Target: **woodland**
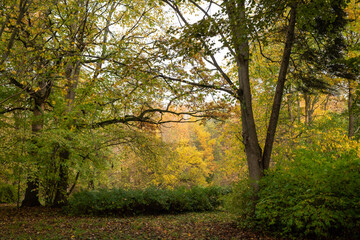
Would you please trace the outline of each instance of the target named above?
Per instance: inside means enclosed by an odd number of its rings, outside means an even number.
[[[28,237],[44,239],[257,239],[358,239],[360,235],[360,88],[360,0],[68,0],[0,0],[0,223],[0,238],[23,239]],[[53,225],[60,236],[47,235]],[[16,231],[21,228],[31,230],[20,233]],[[41,225],[28,227],[31,221]]]

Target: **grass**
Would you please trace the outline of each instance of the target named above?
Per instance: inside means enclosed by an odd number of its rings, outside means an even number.
[[[199,213],[189,213],[177,215],[143,216],[121,218],[113,217],[84,217],[70,216],[63,214],[59,209],[43,208],[24,208],[18,209],[13,205],[8,205],[0,204],[0,239],[214,239],[274,239],[272,238],[241,230],[237,228],[235,222],[236,216],[224,211],[219,211]]]

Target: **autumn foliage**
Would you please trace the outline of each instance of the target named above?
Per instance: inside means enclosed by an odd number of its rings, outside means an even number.
[[[319,0],[305,1],[283,0],[227,0],[223,1],[131,0],[114,1],[102,0],[64,0],[50,1],[28,0],[2,0],[0,7],[0,201],[17,203],[18,207],[68,207],[72,213],[103,215],[112,214],[124,215],[213,210],[220,206],[221,188],[233,189],[227,203],[228,210],[243,217],[240,222],[257,230],[270,231],[285,237],[330,238],[334,236],[359,237],[359,196],[360,116],[359,99],[360,47],[359,20],[360,12],[358,0]]]

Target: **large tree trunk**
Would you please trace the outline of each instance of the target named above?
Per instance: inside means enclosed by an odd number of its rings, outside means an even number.
[[[238,98],[240,102],[241,109],[242,131],[243,141],[247,158],[250,181],[256,193],[259,188],[258,182],[263,175],[262,160],[262,152],[259,144],[252,107],[252,100],[249,75],[249,50],[247,21],[245,7],[245,1],[240,1],[230,0],[226,2],[226,8],[229,19],[236,56],[238,75],[239,87],[238,94]]]
[[[27,186],[24,199],[22,202],[21,207],[28,207],[41,206],[41,204],[39,200],[39,181],[37,177],[34,178],[28,177],[27,182]]]
[[[67,204],[68,192],[67,193],[68,185],[68,178],[69,180],[68,168],[66,165],[68,160],[69,160],[70,153],[67,149],[63,149],[60,153],[60,157],[59,176],[59,180],[57,181],[56,192],[53,207],[61,207],[66,205]]]
[[[236,55],[239,83],[238,97],[241,107],[241,114],[243,137],[243,141],[247,158],[250,179],[255,190],[259,189],[258,182],[264,174],[264,170],[269,168],[270,159],[277,126],[286,76],[289,64],[290,56],[294,40],[294,35],[296,16],[296,6],[292,6],[290,13],[290,20],[283,54],[282,61],[271,114],[267,134],[265,146],[263,155],[259,144],[252,107],[252,100],[249,73],[249,49],[247,23],[245,7],[245,1],[228,0],[226,6],[227,13],[229,17],[232,34]]]
[[[24,199],[22,202],[21,206],[24,207],[29,206],[27,207],[39,206],[41,205],[39,199],[39,180],[37,176],[37,172],[35,169],[34,174],[36,176],[29,176],[27,180],[27,186]],[[43,101],[39,99],[35,99],[35,107],[33,111],[32,133],[35,137],[43,128],[43,121],[42,117],[44,108],[44,103]],[[36,158],[37,154],[35,150],[31,152],[32,157]]]

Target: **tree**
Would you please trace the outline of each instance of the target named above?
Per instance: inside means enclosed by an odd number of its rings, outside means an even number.
[[[198,48],[203,49],[199,56],[204,57],[205,61],[216,69],[222,78],[218,77],[219,81],[210,83],[207,79],[197,82],[189,80],[174,79],[164,75],[160,76],[167,80],[177,81],[200,88],[206,89],[221,90],[232,96],[240,102],[243,141],[247,158],[250,178],[253,182],[254,189],[258,189],[257,181],[264,175],[264,171],[269,167],[272,146],[273,142],[280,109],[286,73],[288,68],[291,50],[294,39],[294,35],[296,12],[296,4],[291,2],[275,6],[282,9],[274,14],[280,17],[285,9],[290,8],[289,23],[287,28],[286,41],[282,59],[274,101],[268,129],[264,151],[263,153],[259,143],[253,112],[251,89],[249,71],[250,52],[249,47],[249,38],[254,32],[256,28],[264,28],[264,22],[260,22],[260,15],[251,16],[255,13],[252,9],[256,8],[260,11],[261,5],[255,4],[251,6],[247,6],[245,1],[226,1],[216,5],[222,10],[212,16],[207,12],[208,7],[203,7],[194,1],[190,1],[194,7],[200,10],[204,15],[203,19],[196,23],[191,25],[186,19],[185,15],[181,12],[177,3],[173,1],[164,1],[172,8],[185,24],[184,35],[192,40]],[[215,49],[209,44],[211,37],[216,35],[220,37],[224,47],[226,47],[237,65],[236,70],[237,82],[234,82],[231,78],[218,63],[215,56]],[[226,15],[227,18],[215,19],[222,14]],[[250,26],[251,21],[258,22],[256,26]],[[200,75],[201,70],[194,69],[194,71]],[[224,28],[231,33],[227,36]],[[211,6],[214,2],[206,2]],[[270,9],[271,5],[264,4]],[[198,49],[190,49],[194,51]]]
[[[9,29],[9,34],[1,36],[4,38],[3,42],[8,42],[7,48],[5,48],[1,64],[2,68],[2,75],[9,80],[10,84],[15,87],[21,89],[21,91],[16,91],[15,94],[5,99],[3,103],[15,96],[19,95],[19,92],[25,92],[29,95],[32,102],[30,107],[33,115],[31,124],[32,132],[32,142],[36,144],[35,136],[43,129],[43,121],[42,116],[45,109],[45,103],[49,96],[51,88],[51,82],[43,76],[48,74],[47,70],[40,71],[36,74],[32,74],[33,70],[42,68],[47,64],[45,58],[35,53],[43,52],[41,45],[41,39],[44,33],[41,29],[30,41],[24,42],[18,41],[19,36],[23,33],[28,34],[31,29],[21,30],[25,23],[25,15],[27,16],[28,24],[35,24],[40,30],[41,24],[38,20],[40,16],[47,15],[41,9],[37,9],[35,4],[31,1],[20,1],[12,7],[15,9],[16,21],[12,22],[12,14],[8,13],[6,19],[3,23],[4,30]],[[31,206],[35,206],[40,204],[37,198],[39,182],[36,176],[29,176],[28,183],[28,189],[26,192],[26,199],[25,204]],[[22,51],[19,44],[23,44],[24,49],[33,47],[34,51],[29,54],[27,59],[21,58],[18,54]],[[30,108],[23,107],[16,107],[4,110],[2,113],[10,112],[18,110],[26,110]],[[36,153],[33,149],[30,152],[31,157],[35,157]],[[26,83],[28,79],[35,83],[32,85]],[[34,22],[29,21],[33,17]],[[22,81],[18,80],[23,77]]]
[[[333,18],[325,18],[317,17],[313,25],[307,26],[303,26],[300,31],[297,50],[299,49],[298,59],[306,65],[305,69],[297,64],[296,65],[297,70],[293,72],[294,77],[300,80],[300,88],[304,93],[305,100],[307,104],[305,115],[308,116],[307,121],[311,120],[311,107],[312,103],[309,94],[319,92],[328,92],[333,94],[337,89],[333,86],[340,85],[347,85],[349,117],[349,129],[348,134],[350,138],[354,135],[353,124],[352,104],[353,98],[353,86],[356,79],[356,67],[347,60],[350,50],[355,44],[357,34],[351,33],[351,22],[356,21],[353,16],[349,13],[351,8],[356,11],[354,7],[349,2],[339,1],[331,1],[328,5],[334,14]],[[334,82],[340,82],[346,79],[346,83],[334,84]],[[331,81],[325,81],[327,77]],[[317,97],[313,96],[315,102]],[[309,37],[310,34],[315,37]]]
[[[231,0],[215,2],[211,1],[188,1],[192,8],[198,10],[202,15],[202,19],[196,22],[191,22],[181,8],[185,5],[181,2],[168,0],[162,0],[172,8],[184,26],[173,29],[170,33],[175,33],[172,40],[161,45],[161,49],[166,49],[165,44],[170,45],[169,52],[172,59],[180,58],[179,62],[184,66],[186,61],[190,58],[187,67],[192,69],[182,76],[178,75],[169,75],[167,70],[158,76],[167,81],[175,83],[176,91],[186,86],[190,86],[198,91],[208,92],[212,90],[222,92],[234,99],[239,102],[241,110],[242,138],[247,158],[250,179],[255,190],[259,188],[257,181],[264,175],[270,164],[272,151],[283,95],[286,78],[289,67],[290,59],[293,46],[296,41],[296,25],[298,25],[298,30],[311,32],[320,24],[324,34],[328,33],[328,29],[338,30],[332,24],[332,18],[341,19],[345,16],[339,11],[333,11],[334,7],[342,9],[346,5],[342,0],[340,4],[327,5],[324,1],[301,2],[295,1],[239,1]],[[253,109],[251,86],[252,78],[249,74],[249,66],[251,62],[251,48],[257,40],[260,48],[266,43],[267,36],[275,35],[279,25],[282,29],[278,39],[285,39],[283,50],[278,67],[277,81],[263,149],[260,145]],[[220,64],[216,54],[222,49],[227,49],[227,54],[236,65],[236,70],[232,73]],[[314,22],[308,23],[309,18],[314,19]],[[219,38],[218,46],[214,43]],[[329,17],[329,9],[332,13]],[[322,21],[326,25],[321,25]],[[206,78],[204,73],[208,74]],[[210,69],[206,66],[214,68]]]
[[[122,144],[129,139],[127,134],[116,136],[114,131],[109,131],[110,125],[119,131],[126,125],[136,137],[138,130],[166,122],[161,116],[165,113],[173,113],[180,117],[178,121],[183,121],[185,114],[196,116],[207,116],[207,112],[212,110],[175,112],[171,110],[172,106],[181,101],[176,98],[169,99],[166,94],[169,87],[164,83],[155,80],[153,75],[146,71],[152,56],[156,53],[153,47],[154,40],[163,33],[157,29],[164,23],[161,13],[162,9],[155,1],[120,1],[114,2],[94,0],[81,1],[51,1],[44,4],[39,1],[17,1],[13,8],[1,7],[5,13],[1,19],[1,49],[3,57],[1,64],[1,91],[7,94],[1,96],[1,117],[8,126],[14,121],[12,116],[20,112],[29,115],[25,120],[31,120],[32,136],[23,140],[28,143],[24,155],[28,158],[24,163],[28,177],[26,191],[23,206],[35,206],[40,204],[40,194],[45,197],[47,203],[57,206],[64,205],[78,178],[89,176],[91,182],[91,175],[96,175],[96,170],[88,170],[99,168],[101,164],[106,165],[104,155],[112,144]],[[28,121],[23,130],[28,131]]]
[[[33,165],[28,171],[27,187],[23,206],[33,206],[40,205],[39,196],[39,184],[45,185],[40,169],[47,168],[45,172],[57,180],[51,181],[55,184],[54,196],[48,196],[55,205],[63,204],[67,197],[69,166],[70,151],[68,146],[77,147],[70,142],[74,142],[74,137],[71,133],[79,123],[75,116],[81,111],[85,112],[84,105],[75,105],[75,97],[78,92],[82,92],[82,98],[90,99],[85,89],[90,87],[101,80],[101,64],[109,59],[109,55],[114,54],[106,50],[109,26],[115,24],[128,14],[128,10],[117,12],[116,17],[111,16],[119,4],[115,3],[111,4],[105,1],[83,1],[79,2],[73,1],[59,1],[43,4],[38,1],[19,1],[11,8],[4,7],[4,19],[2,23],[2,43],[4,47],[2,52],[1,73],[2,82],[6,87],[5,91],[10,94],[2,99],[2,108],[1,114],[6,115],[20,111],[27,111],[32,113],[32,129],[31,148],[27,149]],[[122,36],[131,39],[145,10],[138,12],[125,20],[126,25],[131,30]],[[44,130],[56,132],[55,128],[63,128],[64,132],[58,131],[58,141],[47,143],[43,141],[46,136]],[[96,69],[93,73],[93,81],[88,81],[87,74],[80,68],[87,67],[96,62]],[[24,94],[27,100],[20,102],[11,102],[18,99],[20,94]],[[124,39],[120,38],[112,42],[112,47]],[[45,148],[50,149],[48,157],[44,155]],[[96,49],[99,45],[102,49],[99,55]],[[99,18],[101,11],[106,12],[103,16],[105,18]],[[91,94],[95,93],[97,89],[91,89]],[[85,116],[80,120],[87,120],[90,118]],[[87,122],[87,127],[92,124]],[[55,116],[55,122],[51,117]],[[112,60],[117,60],[113,56]]]
[[[355,1],[350,1],[350,2],[346,11],[349,17],[350,21],[345,30],[345,42],[347,46],[347,56],[349,57],[344,57],[341,62],[344,64],[347,71],[345,71],[346,75],[345,77],[344,74],[339,75],[348,79],[348,107],[349,115],[348,134],[349,138],[355,137],[356,133],[356,125],[358,125],[358,119],[355,118],[355,112],[356,110],[354,98],[354,90],[357,86],[357,82],[360,69],[360,59],[359,54],[360,48],[359,43],[360,39],[359,28],[359,11],[360,13],[359,4]]]

